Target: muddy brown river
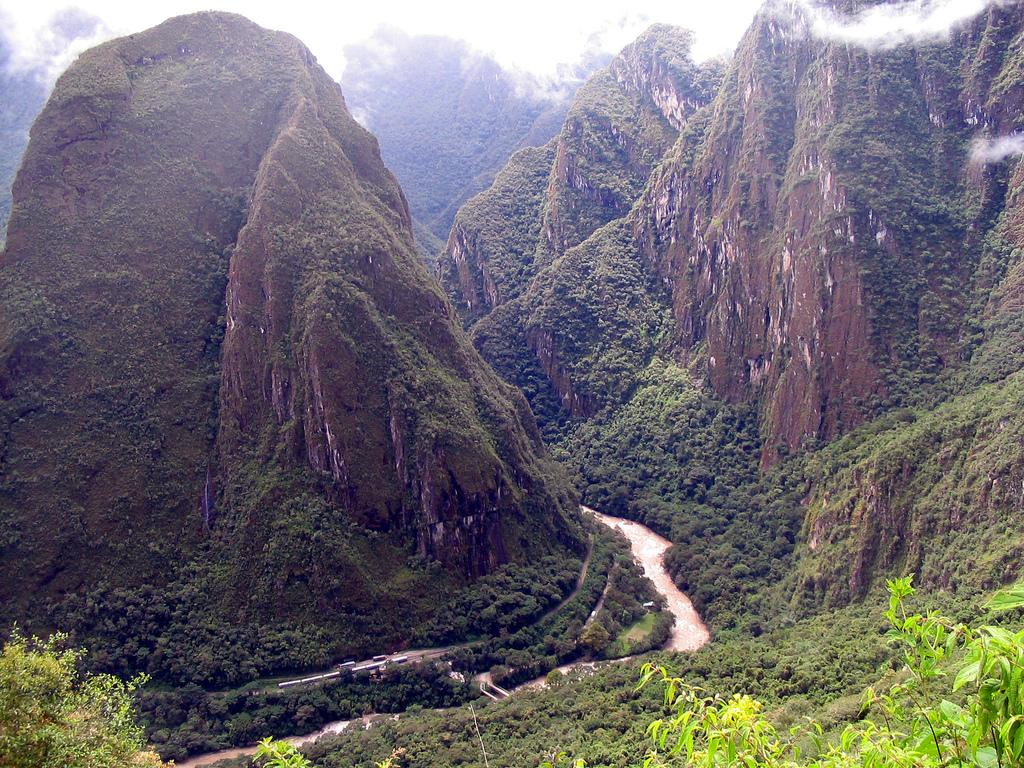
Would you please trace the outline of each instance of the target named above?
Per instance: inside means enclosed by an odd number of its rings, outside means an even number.
[[[603,514],[591,509],[583,507],[609,528],[621,531],[629,540],[633,554],[657,590],[666,600],[668,609],[675,617],[675,624],[665,649],[673,651],[691,651],[699,649],[710,640],[709,631],[688,598],[673,582],[664,565],[664,555],[672,543],[640,523]]]
[[[622,532],[629,541],[634,556],[659,593],[665,598],[667,609],[675,616],[675,624],[664,650],[677,651],[694,651],[705,645],[711,639],[708,630],[688,598],[672,581],[664,565],[664,555],[672,543],[640,523],[603,514],[583,506],[583,510],[608,527]],[[199,768],[213,765],[219,761],[253,754],[256,746],[229,749],[201,755],[176,763],[178,768]],[[355,723],[362,727],[368,727],[372,717],[361,720],[349,720],[330,723],[313,733],[286,739],[296,746],[310,743],[324,735],[340,733]],[[579,668],[595,668],[595,662],[577,662],[558,668],[564,671]],[[516,686],[515,691],[544,686],[543,678]]]

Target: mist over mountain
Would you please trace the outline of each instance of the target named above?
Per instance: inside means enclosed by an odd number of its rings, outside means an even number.
[[[3,240],[11,207],[11,186],[29,137],[29,128],[45,101],[47,88],[35,72],[9,73],[10,54],[4,42],[0,38],[0,90],[4,95],[3,103],[0,107],[0,244]]]
[[[379,138],[385,163],[394,171],[408,197],[413,217],[419,224],[420,247],[433,259],[447,235],[458,207],[472,195],[490,185],[494,175],[518,148],[543,145],[558,131],[573,94],[588,73],[603,63],[604,55],[595,51],[574,67],[564,67],[553,80],[545,80],[529,74],[504,70],[493,58],[472,49],[467,43],[439,36],[413,36],[394,29],[382,29],[366,42],[345,47],[347,64],[342,83],[349,106],[358,119]]]
[[[54,79],[60,72],[55,67],[63,68],[83,43],[95,37],[102,28],[102,22],[97,18],[77,9],[65,9],[54,16],[47,29],[46,41],[37,46],[37,59],[26,61],[21,59],[0,29],[0,94],[4,95],[0,108],[0,245],[3,241],[11,204],[11,187],[29,137],[29,129],[42,107]]]

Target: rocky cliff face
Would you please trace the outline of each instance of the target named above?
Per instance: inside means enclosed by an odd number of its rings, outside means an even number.
[[[1021,129],[1020,37],[1024,19],[1019,6],[994,6],[944,40],[873,50],[816,37],[801,11],[772,5],[754,20],[712,97],[694,97],[695,70],[670,66],[662,45],[632,46],[609,69],[612,80],[660,116],[673,145],[633,141],[611,128],[610,108],[594,109],[586,132],[567,124],[550,179],[541,235],[535,275],[527,288],[474,324],[474,341],[503,374],[522,387],[547,425],[586,420],[611,423],[632,397],[645,364],[662,356],[673,359],[696,375],[708,396],[760,415],[762,468],[772,468],[786,456],[833,442],[836,456],[819,466],[844,467],[840,477],[809,464],[807,546],[800,554],[805,594],[845,599],[863,593],[881,573],[905,567],[939,583],[962,583],[976,546],[948,546],[943,537],[961,524],[975,531],[1001,519],[999,541],[1010,541],[1020,499],[984,488],[1016,481],[1015,419],[1003,406],[1021,361],[1019,169],[1012,155],[976,151],[977,144]],[[1021,559],[1017,548],[992,544],[1002,559],[979,579],[997,582]],[[879,414],[910,407],[915,427],[884,427]],[[974,488],[955,514],[943,509],[955,496],[940,476]],[[863,453],[835,440],[866,423]],[[946,457],[941,472],[924,453],[929,439]],[[619,187],[586,181],[606,166]],[[573,137],[603,135],[616,154]],[[966,412],[985,422],[972,428],[959,420]],[[637,163],[637,145],[659,158]],[[619,197],[593,190],[631,190]],[[953,434],[938,418],[963,428]],[[996,444],[1011,464],[996,459]]]
[[[439,278],[465,322],[469,326],[500,304],[515,298],[523,292],[536,272],[535,259],[546,188],[556,149],[553,142],[542,148],[527,148],[515,154],[488,190],[479,194],[461,208],[449,235],[444,258],[439,265]]]
[[[571,493],[546,456],[527,404],[483,363],[464,335],[444,294],[417,260],[405,197],[380,159],[376,140],[350,117],[340,91],[300,42],[230,14],[185,16],[86,52],[61,79],[37,123],[14,189],[15,208],[0,265],[0,378],[3,480],[0,507],[0,595],[14,614],[39,617],[28,605],[103,581],[129,586],[166,579],[193,556],[221,564],[207,590],[239,616],[298,616],[323,626],[392,611],[398,574],[424,597],[513,560],[575,543]],[[409,627],[430,611],[405,602],[405,613],[387,624]],[[411,570],[407,560],[415,555],[442,568]]]
[[[534,410],[550,426],[566,417],[583,418],[622,398],[654,349],[664,318],[665,295],[654,274],[637,257],[627,216],[655,166],[681,133],[691,136],[691,118],[712,100],[720,72],[718,65],[695,66],[689,58],[690,33],[670,27],[654,26],[580,89],[555,144],[545,187],[538,174],[511,163],[493,187],[470,202],[457,216],[447,251],[440,263],[442,278],[464,319],[472,325],[476,344],[504,376],[527,392]],[[510,210],[516,211],[515,227],[504,224]],[[481,318],[481,304],[492,313]]]
[[[947,376],[934,408],[929,404],[874,421],[824,449],[809,464],[815,482],[805,526],[806,548],[801,555],[797,600],[836,603],[864,594],[885,573],[914,571],[923,582],[949,589],[989,589],[1017,577],[1024,553],[1020,547],[1024,443],[1019,405],[1024,349],[1020,308],[1021,199],[1022,165],[1014,157],[994,151],[985,156],[983,143],[955,179],[977,196],[960,262],[965,268],[953,272],[958,299],[949,300],[960,314],[956,347],[958,369]],[[1011,53],[1020,47],[1024,20],[1018,8],[994,8],[954,41],[965,54],[956,77],[945,84],[957,97],[941,125],[964,123],[981,136],[1004,136],[1020,129],[1020,61]],[[920,303],[925,323],[945,308],[929,296]]]
[[[875,53],[811,37],[801,16],[764,12],[745,36],[713,102],[696,84],[702,75],[683,55],[665,56],[666,29],[654,29],[614,61],[607,76],[661,117],[676,146],[629,138],[614,126],[614,107],[574,106],[557,146],[543,218],[542,244],[559,254],[587,239],[602,223],[621,216],[627,219],[645,271],[669,289],[676,354],[703,367],[713,391],[730,402],[761,402],[766,432],[765,462],[810,440],[830,440],[888,405],[909,402],[916,386],[957,362],[968,297],[960,288],[974,279],[981,232],[991,223],[993,201],[982,171],[970,171],[969,140],[980,130],[996,133],[1012,130],[1013,94],[993,100],[984,81],[1012,82],[1012,74],[982,74],[983,67],[999,70],[989,51],[992,39],[1016,24],[1008,9],[996,9],[990,19],[958,34],[953,42]],[[588,163],[620,181],[621,200],[578,170]],[[551,339],[559,329],[531,327],[530,338]],[[616,155],[580,138],[603,136]],[[574,115],[584,114],[594,123],[584,131]],[[461,243],[460,259],[472,262],[472,249]],[[649,123],[635,113],[629,122],[640,127]],[[578,96],[582,100],[599,81],[596,77]]]
[[[952,254],[973,240],[974,190],[964,177],[967,138],[975,119],[954,83],[968,41],[876,54],[808,38],[797,19],[763,14],[748,33],[720,92],[705,144],[691,168],[669,168],[651,183],[644,200],[646,223],[639,233],[663,276],[673,284],[673,312],[679,340],[685,349],[704,348],[708,378],[715,391],[731,401],[759,399],[763,404],[768,462],[778,448],[794,449],[808,439],[829,439],[858,424],[880,404],[905,401],[913,374],[929,375],[956,361],[957,318],[964,310],[960,281],[970,280],[974,264]]]
[[[691,36],[686,31],[656,24],[612,61],[608,68],[595,74],[578,92],[557,140],[555,158],[548,185],[540,248],[555,256],[582,242],[602,225],[627,214],[653,169],[692,113],[711,100],[717,81],[715,67],[699,68],[689,59]]]

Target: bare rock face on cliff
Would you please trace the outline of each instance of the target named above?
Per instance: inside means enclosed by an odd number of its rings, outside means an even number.
[[[724,81],[703,144],[690,164],[669,163],[652,179],[641,208],[638,237],[658,272],[671,284],[674,327],[680,347],[689,354],[700,348],[712,389],[731,402],[758,400],[763,410],[766,462],[811,440],[827,440],[845,432],[884,406],[907,402],[915,386],[957,360],[958,323],[964,311],[963,283],[970,280],[974,265],[960,253],[976,243],[974,189],[965,183],[966,147],[976,119],[956,84],[969,41],[875,52],[811,37],[800,17],[765,11],[747,34]]]
[[[620,402],[655,349],[654,341],[665,318],[666,294],[633,246],[630,213],[655,167],[678,139],[692,134],[714,96],[722,71],[719,63],[696,66],[690,58],[691,33],[657,24],[615,58],[608,68],[595,74],[578,92],[560,134],[548,148],[517,156],[498,177],[494,186],[465,205],[457,217],[439,267],[442,280],[467,323],[473,326],[474,342],[501,373],[525,391],[540,419],[548,425],[588,416],[603,407]],[[543,161],[549,163],[546,176],[539,171]]]
[[[320,626],[345,625],[345,637],[358,646],[362,626],[396,637],[440,604],[433,596],[506,563],[575,545],[574,501],[562,476],[548,460],[525,399],[495,375],[468,342],[445,295],[417,260],[405,198],[380,158],[376,140],[350,117],[340,91],[299,41],[229,14],[185,16],[88,51],[62,76],[36,125],[16,184],[6,252],[0,258],[0,574],[0,600],[16,614],[39,618],[46,600],[101,583],[127,587],[170,579],[189,560],[204,563],[204,590],[235,619],[297,617]]]
[[[570,272],[574,248],[598,254],[612,232],[593,235],[604,224],[620,218],[639,269],[666,292],[676,355],[703,368],[714,392],[730,402],[760,402],[766,427],[766,462],[811,440],[830,440],[888,405],[908,402],[915,388],[957,362],[967,297],[961,286],[973,279],[980,234],[991,220],[983,179],[969,169],[969,140],[980,130],[1011,131],[1013,109],[1005,97],[985,108],[988,88],[979,70],[992,66],[992,38],[1015,24],[1011,11],[995,9],[1006,18],[958,33],[952,41],[877,52],[815,38],[800,15],[765,10],[749,29],[713,98],[699,85],[712,75],[686,62],[685,33],[655,27],[580,91],[559,141],[543,204],[531,189],[517,198],[542,221],[539,250],[561,257],[552,269]],[[470,319],[519,294],[541,293],[548,276],[510,292],[491,268],[488,236],[473,223],[480,218],[468,205],[449,241],[447,286]],[[569,394],[590,384],[572,374],[579,357],[594,353],[595,339],[568,338],[557,322],[545,322],[535,300],[522,318],[533,348],[573,416],[587,415],[610,401],[598,393]],[[602,90],[639,105],[625,122],[634,127],[629,135],[614,120],[626,110],[609,97],[600,102],[583,100],[604,77],[620,87]],[[547,262],[532,260],[538,274]]]
[[[531,280],[510,290],[488,258],[499,237],[474,224],[479,216],[457,216],[443,277],[485,357],[524,391],[551,435],[568,437],[570,448],[639,410],[629,404],[664,359],[685,368],[713,407],[755,412],[761,435],[759,463],[768,470],[788,456],[834,443],[807,465],[809,515],[800,552],[801,594],[840,600],[864,593],[880,574],[906,569],[942,584],[996,583],[1024,559],[1014,539],[1020,499],[1006,489],[1020,486],[1019,444],[1002,460],[1016,433],[1011,378],[1024,362],[1020,314],[1020,175],[1016,159],[984,143],[1022,128],[1020,50],[1024,18],[1020,6],[993,6],[943,39],[872,49],[822,37],[798,8],[772,4],[756,17],[711,96],[693,87],[714,70],[669,66],[659,55],[666,45],[629,48],[608,70],[624,89],[639,88],[645,106],[661,113],[673,143],[631,141],[612,128],[603,133],[620,154],[602,154],[590,143],[560,140],[624,182],[602,186],[571,170],[587,164],[555,159],[543,199],[535,182],[521,198],[539,223]],[[962,528],[1002,530],[986,546],[995,556],[982,575],[969,573],[979,536],[953,545],[946,532]],[[651,445],[664,425],[653,421],[634,445]],[[884,417],[899,408],[911,408],[913,428]],[[615,120],[590,117],[590,136]],[[639,144],[658,159],[633,163]],[[929,446],[946,456],[939,465],[926,456]],[[581,453],[600,457],[601,445],[586,445]],[[951,478],[971,492],[958,500]],[[710,519],[732,519],[732,510],[719,509]],[[566,424],[599,425],[573,434]],[[471,203],[483,208],[496,187]],[[593,189],[624,189],[620,199]],[[960,415],[933,409],[941,402]],[[673,34],[656,28],[654,40]]]

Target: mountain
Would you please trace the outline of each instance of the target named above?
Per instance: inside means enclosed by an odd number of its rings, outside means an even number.
[[[416,223],[372,136],[351,117],[341,93],[298,41],[227,14],[190,15],[89,51],[62,77],[36,125],[15,185],[10,233],[0,270],[0,620],[70,630],[95,670],[150,672],[162,682],[137,696],[153,743],[173,757],[302,732],[373,710],[378,719],[307,747],[321,765],[394,762],[421,768],[462,763],[636,765],[665,732],[665,707],[679,690],[681,745],[721,744],[755,760],[812,761],[994,765],[1011,753],[1019,677],[1021,585],[989,602],[992,589],[1020,578],[1024,543],[1024,196],[1024,7],[994,3],[944,36],[861,45],[836,30],[869,8],[913,14],[936,9],[838,0],[822,6],[766,4],[728,61],[695,62],[690,32],[656,24],[579,87],[551,139],[513,151],[490,185],[459,207],[432,279],[416,249]],[[569,478],[600,511],[640,520],[672,541],[664,565],[713,629],[702,649],[598,667],[598,660],[658,646],[669,624],[626,543],[594,526],[586,553]],[[394,651],[414,643],[446,657],[393,660],[384,671],[279,687],[272,675],[327,666],[343,654]],[[485,701],[487,685],[534,681],[507,700]],[[681,676],[667,687],[637,682],[637,666]],[[789,750],[811,736],[836,752]]]
[[[1020,539],[1021,426],[1014,408],[1022,359],[1019,323],[1019,172],[1014,157],[980,161],[977,144],[1021,129],[1019,51],[1024,20],[1018,6],[993,6],[947,39],[872,50],[817,37],[804,10],[771,6],[760,12],[726,67],[692,64],[685,32],[655,26],[580,89],[557,141],[545,158],[548,176],[518,155],[491,187],[460,210],[438,272],[483,356],[526,394],[546,431],[578,470],[589,503],[648,521],[677,543],[669,557],[677,580],[721,627],[771,610],[771,584],[785,582],[780,599],[802,611],[861,597],[888,574],[913,571],[927,584],[970,590],[1005,583],[1024,562]]]
[[[556,82],[545,82],[528,74],[506,70],[491,57],[476,51],[463,42],[440,36],[411,36],[395,29],[381,29],[367,41],[346,47],[346,68],[342,83],[352,112],[380,139],[384,160],[397,176],[407,194],[413,217],[419,223],[418,241],[431,263],[443,246],[457,208],[471,196],[489,186],[495,174],[518,148],[543,145],[559,130],[572,94],[585,76],[601,61],[596,56],[560,73]]]
[[[438,598],[501,566],[580,549],[575,502],[564,475],[547,456],[525,398],[496,376],[471,346],[450,304],[415,253],[411,219],[402,191],[381,160],[376,139],[350,117],[340,90],[298,40],[229,14],[201,12],[88,50],[62,75],[37,121],[13,190],[14,206],[0,268],[0,593],[6,619],[43,627],[56,618],[129,668],[143,659],[159,675],[216,682],[400,643],[441,609]],[[124,662],[125,647],[141,649]]]
[[[658,317],[659,288],[647,284],[643,269],[632,262],[622,223],[651,172],[682,131],[687,132],[691,115],[712,99],[720,72],[716,63],[699,68],[689,60],[690,33],[674,28],[656,25],[580,88],[553,148],[549,173],[507,179],[517,172],[515,163],[503,172],[494,188],[475,199],[459,213],[439,268],[441,278],[464,318],[472,324],[478,345],[499,370],[525,390],[542,421],[556,422],[565,416],[580,417],[594,412],[605,388],[629,388],[628,369],[638,369]],[[511,204],[538,226],[512,235],[509,225],[493,232],[480,225],[487,220],[518,222],[496,207],[503,197],[501,187],[513,184],[522,191]],[[494,254],[501,254],[500,237],[516,240],[529,259],[512,284]],[[549,325],[579,354],[571,356],[560,350]],[[596,343],[595,335],[609,333],[618,339],[611,345]],[[598,347],[633,360],[603,359]]]

